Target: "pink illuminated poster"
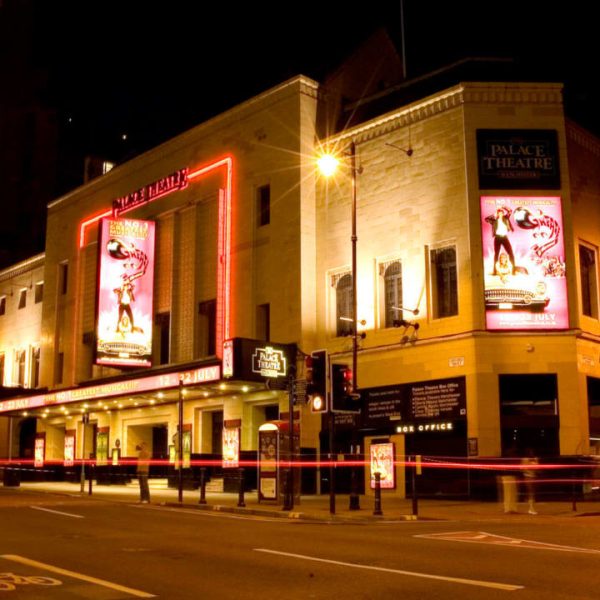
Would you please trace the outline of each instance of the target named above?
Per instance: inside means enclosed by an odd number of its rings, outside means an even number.
[[[569,327],[562,212],[560,197],[526,197],[482,196],[481,201],[481,220],[483,251],[486,328],[493,330],[532,330],[565,329]]]
[[[96,363],[114,366],[151,366],[152,343],[155,222],[129,219],[105,218],[100,223],[97,335]]]
[[[395,449],[394,443],[379,443],[370,445],[370,460],[371,482],[371,489],[375,489],[375,473],[380,473],[380,489],[394,489],[396,484],[395,479],[395,469],[394,465]]]

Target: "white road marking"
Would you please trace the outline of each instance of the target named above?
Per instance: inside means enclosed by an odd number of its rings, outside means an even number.
[[[142,598],[153,598],[155,595],[100,579],[96,578],[72,571],[30,559],[17,555],[0,555],[0,558],[33,567],[63,575],[108,588]]]
[[[30,506],[31,509],[52,513],[67,516],[74,518],[82,518],[80,519],[86,518],[81,515],[54,510],[38,506]]]
[[[506,591],[515,591],[523,588],[525,586],[470,579],[460,578],[408,571],[387,568],[333,560],[291,553],[276,551],[267,549],[255,548],[255,551],[311,561],[355,568],[395,574],[435,580],[468,585],[490,588]]]
[[[536,541],[508,537],[484,532],[459,531],[457,532],[448,532],[428,534],[422,534],[414,535],[413,537],[457,542],[486,544],[494,546],[503,546],[542,550],[548,550],[592,554],[600,554],[599,550],[561,545]]]

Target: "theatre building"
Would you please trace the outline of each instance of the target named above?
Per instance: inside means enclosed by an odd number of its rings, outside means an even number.
[[[331,364],[353,364],[352,292],[356,275],[359,413],[336,413],[336,454],[357,453],[379,463],[409,454],[476,459],[516,456],[530,449],[540,456],[595,454],[600,433],[600,377],[598,281],[600,141],[565,119],[560,84],[461,83],[406,104],[365,99],[354,125],[329,136],[321,129],[321,115],[335,103],[335,94],[302,75],[263,93],[86,184],[49,205],[40,330],[40,393],[0,400],[0,412],[13,417],[13,440],[26,417],[35,416],[35,456],[45,463],[93,455],[103,464],[134,457],[140,441],[149,443],[154,458],[172,464],[179,445],[178,426],[181,421],[184,461],[211,458],[231,468],[242,458],[255,458],[262,424],[288,420],[290,399],[285,384],[294,364],[303,379],[303,354],[326,348]],[[302,403],[301,391],[295,411],[299,455],[317,457],[328,451],[327,420]],[[326,149],[339,153],[339,172],[327,179],[316,172],[316,157]],[[356,185],[357,265],[351,268],[352,183]],[[404,469],[388,469],[384,487],[404,493]],[[457,494],[450,475],[437,472],[429,485]],[[321,490],[317,472],[303,483],[306,492]],[[347,161],[352,142],[356,169]],[[370,489],[368,466],[361,486]]]

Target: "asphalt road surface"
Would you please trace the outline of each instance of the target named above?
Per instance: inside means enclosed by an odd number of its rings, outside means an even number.
[[[441,521],[340,524],[302,522],[174,508],[109,502],[43,494],[25,494],[0,487],[0,599],[123,599],[127,598],[208,599],[375,599],[494,598],[596,600],[600,597],[600,517],[560,518],[518,523],[500,519],[479,522]]]

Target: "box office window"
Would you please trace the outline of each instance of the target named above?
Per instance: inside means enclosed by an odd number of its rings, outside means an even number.
[[[557,374],[533,374],[529,375],[499,375],[500,407],[501,416],[553,416],[558,414],[557,397]]]
[[[431,275],[432,309],[434,318],[442,318],[458,315],[457,269],[456,256],[456,248],[452,246],[430,249]]]
[[[595,248],[580,244],[579,249],[580,283],[582,304],[581,308],[582,314],[594,318],[598,318],[598,285],[597,262],[597,252]]]

